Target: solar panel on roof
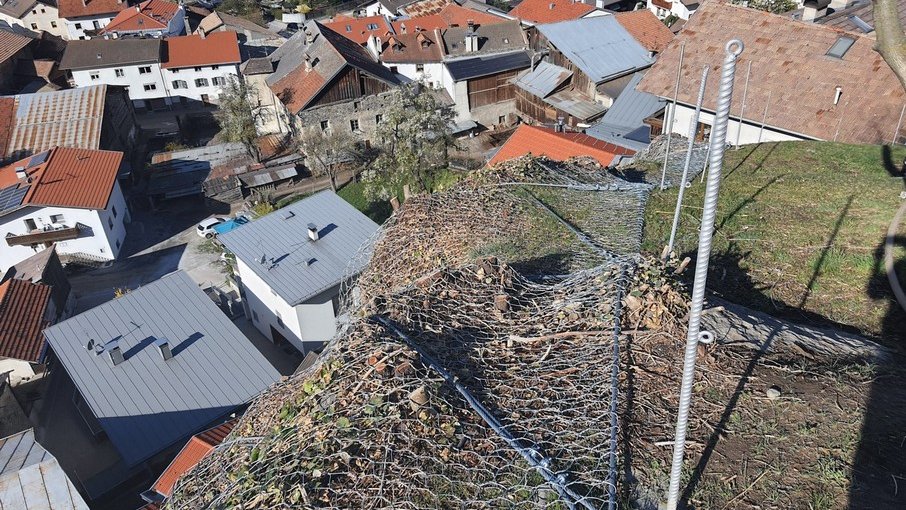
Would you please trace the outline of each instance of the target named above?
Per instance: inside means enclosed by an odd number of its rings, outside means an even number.
[[[23,199],[28,189],[28,186],[20,187],[14,185],[0,190],[0,213],[4,213],[21,205]]]
[[[42,163],[46,161],[49,155],[50,151],[46,151],[35,155],[31,157],[27,165],[28,168],[31,168]]]

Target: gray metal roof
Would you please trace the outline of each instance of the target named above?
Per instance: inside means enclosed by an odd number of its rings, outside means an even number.
[[[652,94],[639,91],[635,88],[644,76],[644,72],[634,73],[629,83],[600,121],[586,130],[586,134],[602,140],[635,150],[640,150],[646,147],[650,141],[650,128],[644,124],[643,120],[653,115],[665,107],[666,101]]]
[[[515,85],[532,94],[542,98],[547,96],[572,76],[572,71],[550,63],[541,60],[534,69],[522,75],[515,81]]]
[[[161,58],[161,39],[125,38],[114,39],[95,38],[87,40],[71,40],[67,45],[60,63],[60,68],[66,70],[100,69],[109,67],[155,63],[159,63]]]
[[[572,89],[568,89],[551,95],[543,99],[546,103],[579,119],[586,122],[593,120],[600,116],[606,111],[606,107],[599,103],[589,100],[582,94]]]
[[[88,510],[88,507],[60,466],[57,459],[36,442],[32,428],[0,440],[0,510]]]
[[[239,258],[280,297],[290,305],[296,305],[338,284],[346,273],[347,267],[360,250],[378,229],[378,225],[330,190],[325,190],[267,215],[240,228],[218,237],[227,249]],[[312,222],[319,230],[320,240],[310,241],[306,227]],[[351,268],[356,271],[362,268]]]
[[[244,185],[251,187],[256,187],[277,182],[297,176],[298,172],[294,164],[285,165],[253,172],[249,172],[238,176]]]
[[[654,63],[655,59],[649,56],[649,52],[620,24],[614,16],[601,16],[535,26],[549,41],[595,83],[650,66]]]
[[[466,57],[445,61],[445,65],[454,81],[477,78],[513,70],[523,69],[531,66],[531,59],[525,51],[516,51],[518,52],[493,55],[478,56],[471,58]]]
[[[470,52],[466,49],[465,38],[473,30],[468,27],[453,27],[443,30],[442,37],[444,48],[445,56],[450,58],[482,54],[484,55],[497,53],[510,52],[528,47],[524,32],[520,23],[514,19],[498,23],[481,25],[474,29],[478,37],[478,49]]]
[[[203,429],[252,399],[281,378],[279,373],[197,285],[184,272],[176,272],[44,330],[48,342],[126,464],[132,466]],[[125,360],[114,367],[108,355],[113,341],[117,341]],[[164,361],[155,342],[164,339],[168,340],[173,357]],[[85,349],[92,339],[96,350]],[[95,353],[102,346],[107,352]]]

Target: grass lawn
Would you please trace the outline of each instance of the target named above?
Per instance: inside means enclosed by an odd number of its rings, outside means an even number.
[[[790,142],[755,145],[727,151],[719,199],[709,281],[710,288],[732,301],[796,320],[818,319],[855,327],[864,333],[892,338],[904,336],[904,328],[896,326],[898,318],[882,265],[883,243],[888,225],[900,204],[899,194],[904,190],[904,179],[895,176],[906,156],[906,149],[817,142]],[[653,192],[647,210],[643,249],[659,255],[668,240],[677,191]],[[676,250],[680,256],[691,255],[696,250],[704,187],[696,178],[685,196]],[[898,268],[901,281],[906,281],[906,249],[900,248]]]
[[[380,225],[393,213],[389,200],[373,199],[369,198],[366,193],[366,183],[360,182],[351,182],[341,188],[337,194]],[[459,181],[465,175],[445,168],[436,174],[429,184],[432,192],[445,189]],[[402,204],[403,198],[402,185],[393,192]],[[413,183],[411,191],[415,192],[418,188]]]

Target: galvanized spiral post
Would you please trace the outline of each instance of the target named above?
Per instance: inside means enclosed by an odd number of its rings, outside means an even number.
[[[742,41],[733,38],[725,46],[726,55],[723,63],[717,102],[717,107],[711,134],[710,149],[710,170],[708,175],[701,223],[687,338],[671,471],[667,506],[668,510],[676,510],[679,498],[681,475],[698,343],[711,338],[711,334],[700,330],[704,296],[720,181],[727,135],[727,129],[737,60],[744,48]]]
[[[670,235],[668,245],[666,252],[668,256],[673,250],[680,217],[681,206],[685,189],[687,184],[688,174],[690,168],[696,134],[705,92],[707,79],[709,72],[709,67],[705,66],[703,69],[700,87],[695,111],[692,122],[690,122],[688,143],[686,156],[681,180],[679,184],[679,188],[676,206]]]

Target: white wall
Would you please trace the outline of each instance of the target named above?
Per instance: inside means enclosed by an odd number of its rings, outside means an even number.
[[[371,4],[367,5],[364,9],[365,13],[365,17],[370,16],[378,15],[382,15],[394,17],[398,14],[394,12],[389,12],[381,3],[376,1]]]
[[[735,145],[738,137],[740,145],[764,142],[806,140],[811,138],[786,133],[768,126],[760,133],[760,124],[741,123],[741,128],[736,116],[731,113],[728,125],[727,144]],[[678,104],[675,117],[672,124],[673,132],[688,137],[694,114],[694,108]],[[700,116],[699,122],[711,126],[713,125],[714,115],[703,111]]]
[[[215,66],[206,66],[197,71],[193,68],[173,69],[162,69],[158,63],[104,68],[100,69],[71,71],[76,87],[83,87],[100,84],[127,86],[130,99],[136,101],[165,98],[168,104],[178,102],[180,95],[200,102],[203,94],[207,94],[212,102],[216,102],[222,87],[212,84],[215,77],[227,80],[231,76],[238,76],[238,66],[234,64]],[[174,88],[173,83],[175,79],[185,81],[187,88]],[[195,83],[195,79],[207,79],[207,85],[199,87]],[[144,86],[154,84],[155,90],[146,91]],[[140,73],[140,68],[150,68],[150,73]],[[118,70],[122,71],[123,77],[116,76]],[[96,72],[97,79],[91,79]]]
[[[423,81],[425,84],[434,88],[441,88],[443,85],[445,66],[439,63],[429,63],[423,64],[423,71],[417,71],[417,64],[405,64],[385,63],[385,67],[396,68],[396,72],[414,81]]]
[[[667,10],[660,8],[653,4],[651,0],[647,0],[647,8],[657,16],[658,18],[663,19],[672,14],[676,15],[679,19],[688,20],[694,12],[689,10],[683,3],[677,0],[671,3],[671,9]]]
[[[303,303],[294,307],[271,291],[270,287],[243,261],[237,258],[237,268],[243,290],[243,298],[252,314],[248,318],[263,335],[273,341],[271,326],[280,333],[301,352],[306,352],[306,346],[311,350],[313,342],[323,342],[330,339],[336,331],[336,321],[332,302],[320,303],[313,302]]]
[[[39,31],[44,31],[68,40],[68,34],[64,21],[59,18],[58,12],[57,8],[43,3],[38,3],[21,18],[16,18],[0,13],[0,20],[5,21],[11,25],[18,25],[30,30]]]
[[[116,13],[110,13],[91,17],[71,18],[63,20],[68,34],[66,38],[70,40],[85,39],[91,38],[85,34],[86,29],[89,31],[104,27],[115,17]]]
[[[100,210],[54,207],[26,207],[0,218],[0,238],[5,238],[8,234],[19,235],[29,233],[24,220],[33,219],[39,229],[43,226],[52,224],[49,218],[53,215],[63,215],[65,226],[70,227],[80,224],[88,227],[91,231],[81,233],[79,238],[55,243],[59,254],[82,253],[113,261],[118,256],[126,235],[124,223],[129,216],[124,197],[117,183],[114,187],[107,210]],[[10,267],[47,247],[40,247],[33,249],[29,246],[9,246],[5,241],[0,246],[0,269],[4,274]],[[115,207],[117,216],[112,215]]]

